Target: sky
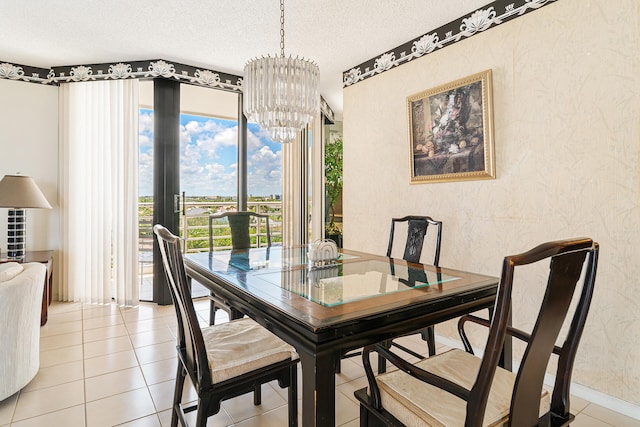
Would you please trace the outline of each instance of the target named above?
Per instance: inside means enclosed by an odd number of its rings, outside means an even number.
[[[187,196],[235,196],[237,192],[237,122],[214,118],[181,114],[180,121],[180,173],[181,191],[185,191]],[[253,196],[278,195],[282,194],[282,145],[271,141],[267,133],[256,124],[249,123],[247,137],[248,153],[247,164],[248,174],[247,181],[248,193]],[[153,110],[140,109],[139,122],[139,196],[149,196],[153,194]]]

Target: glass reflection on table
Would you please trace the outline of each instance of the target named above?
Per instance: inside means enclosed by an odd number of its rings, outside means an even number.
[[[365,260],[355,263],[342,263],[338,261],[335,265],[319,267],[312,267],[282,271],[268,271],[257,273],[256,276],[268,283],[280,287],[324,306],[330,307],[371,297],[441,284],[459,279],[460,278],[436,271],[432,271],[421,268],[415,268],[405,265],[394,265],[387,262],[375,260]]]

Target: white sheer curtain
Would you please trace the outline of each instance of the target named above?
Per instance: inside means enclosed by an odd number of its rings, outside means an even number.
[[[283,169],[282,177],[283,191],[282,200],[283,222],[283,246],[290,246],[308,243],[309,226],[308,191],[309,176],[308,167],[308,131],[299,132],[298,141],[283,144]]]
[[[111,81],[66,83],[61,85],[59,98],[60,130],[60,169],[61,245],[60,300],[93,303],[108,303],[114,300],[120,305],[137,305],[139,300],[138,262],[138,80]]]

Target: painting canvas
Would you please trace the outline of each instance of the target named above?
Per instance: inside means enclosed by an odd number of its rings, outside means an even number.
[[[411,183],[455,181],[495,178],[494,144],[493,135],[491,69],[411,96],[407,98],[409,122],[411,172]]]

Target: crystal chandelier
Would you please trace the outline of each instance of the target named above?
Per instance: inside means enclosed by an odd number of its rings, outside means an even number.
[[[281,15],[280,20],[280,55],[262,57],[251,60],[244,67],[243,89],[244,97],[244,112],[249,120],[255,122],[268,131],[272,140],[279,142],[286,143],[295,141],[298,131],[302,129],[319,114],[320,103],[318,87],[319,81],[319,68],[314,62],[301,58],[285,57],[284,50],[284,0],[280,0]]]

